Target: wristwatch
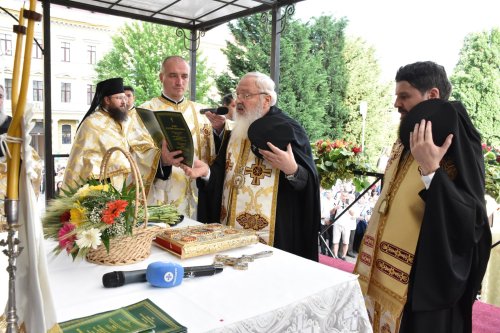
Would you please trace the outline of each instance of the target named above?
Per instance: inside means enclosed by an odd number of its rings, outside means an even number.
[[[285,174],[286,179],[289,180],[294,180],[296,177],[299,171],[299,167],[297,164],[297,169],[295,173],[288,175]]]

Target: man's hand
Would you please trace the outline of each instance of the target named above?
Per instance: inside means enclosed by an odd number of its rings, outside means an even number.
[[[163,166],[171,166],[173,165],[178,167],[183,159],[185,158],[181,156],[177,158],[174,158],[183,152],[180,150],[170,152],[167,147],[167,143],[165,139],[162,142],[161,157],[161,161]]]
[[[445,141],[441,147],[435,145],[433,140],[432,131],[432,125],[431,121],[427,121],[423,118],[420,123],[415,124],[414,131],[410,132],[410,149],[413,156],[420,166],[422,175],[427,175],[434,172],[439,168],[440,162],[452,143],[453,134],[448,135]]]
[[[196,178],[209,176],[208,175],[209,171],[209,165],[204,162],[200,160],[194,160],[193,167],[191,168],[183,164],[180,166],[187,176],[194,179]]]
[[[219,135],[224,128],[225,120],[226,120],[225,116],[216,114],[211,112],[206,112],[205,114],[208,119],[212,125],[212,127],[216,132]]]
[[[271,164],[273,168],[277,168],[284,172],[286,176],[287,175],[291,175],[296,173],[298,166],[295,160],[293,152],[290,144],[288,144],[286,151],[281,150],[269,142],[266,143],[272,151],[264,150],[259,148],[259,151],[267,161]]]

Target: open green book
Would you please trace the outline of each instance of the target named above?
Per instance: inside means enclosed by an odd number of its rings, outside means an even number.
[[[109,332],[118,333],[178,333],[187,332],[187,328],[181,325],[149,299],[118,309],[68,321],[58,324],[64,333],[90,333],[96,332],[105,333]]]
[[[161,148],[162,140],[166,140],[169,151],[182,150],[182,155],[184,159],[182,163],[192,168],[194,157],[194,146],[191,131],[184,118],[181,112],[171,111],[153,111],[142,108],[136,108],[137,113],[141,119],[159,148]]]

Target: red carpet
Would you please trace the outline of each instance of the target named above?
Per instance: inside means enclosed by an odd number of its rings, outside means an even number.
[[[500,307],[488,304],[480,301],[475,301],[473,308],[473,322],[472,333],[500,333]],[[339,259],[335,259],[321,254],[319,256],[319,262],[326,265],[351,273],[353,272],[354,264]]]
[[[340,259],[335,259],[331,257],[324,255],[320,254],[319,257],[319,262],[326,265],[351,273],[353,272],[354,268],[354,264]]]

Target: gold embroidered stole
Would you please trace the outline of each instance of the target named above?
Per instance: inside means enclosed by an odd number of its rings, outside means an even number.
[[[252,229],[256,231],[259,237],[260,241],[272,246],[274,242],[276,209],[279,175],[279,169],[274,168],[266,161],[257,157],[250,151],[250,140],[235,140],[229,139],[226,155],[226,172],[223,192],[221,212],[221,223],[237,228]]]
[[[402,145],[398,144],[393,150],[391,162],[387,168],[382,191],[371,218],[361,245],[355,269],[355,273],[359,274],[359,280],[362,290],[374,333],[381,332],[393,333],[398,332],[403,308],[407,299],[409,276],[419,235],[424,209],[424,203],[417,193],[424,188],[418,169],[418,165],[411,154],[401,157]]]
[[[192,133],[195,153],[195,158],[211,164],[215,156],[215,149],[211,124],[205,116],[200,114],[201,105],[185,99],[182,103],[176,104],[162,97],[156,97],[140,106],[155,111],[166,110],[177,111],[182,113]],[[168,180],[164,180],[156,179],[152,190],[148,198],[148,203],[153,204],[159,204],[166,203],[175,205],[178,209],[179,213],[196,220],[197,210],[198,192],[195,181],[186,176],[181,168],[172,167],[172,172]]]

